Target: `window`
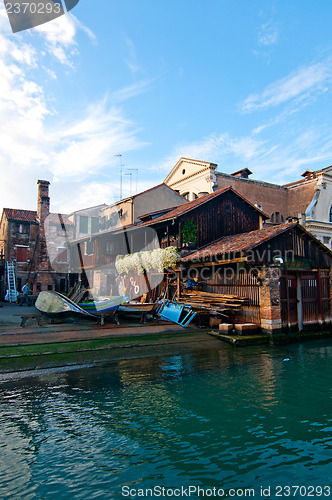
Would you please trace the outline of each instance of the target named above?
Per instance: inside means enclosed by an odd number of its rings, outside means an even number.
[[[109,215],[109,219],[107,227],[115,226],[117,224],[119,216],[118,216],[117,212],[115,212]]]
[[[97,233],[99,230],[99,218],[97,217],[92,217],[91,220],[91,233]]]
[[[16,248],[16,258],[18,263],[26,263],[28,259],[28,247],[18,246]]]
[[[113,253],[113,242],[111,241],[106,241],[105,244],[105,254],[108,255],[112,255]]]
[[[94,241],[92,240],[85,242],[85,255],[90,255],[94,253]]]
[[[24,224],[18,223],[17,226],[18,232],[21,234],[27,234],[28,232],[28,227]]]
[[[332,222],[332,206],[331,204],[329,215],[329,222]]]
[[[323,236],[323,243],[327,245],[328,245],[330,241],[330,237],[326,236]]]
[[[189,192],[186,192],[181,195],[186,199],[189,200]]]
[[[79,223],[79,233],[87,234],[88,232],[88,217],[84,216],[80,216]]]

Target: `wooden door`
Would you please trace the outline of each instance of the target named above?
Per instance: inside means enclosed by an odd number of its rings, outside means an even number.
[[[290,274],[286,272],[280,277],[280,300],[281,306],[282,328],[287,331],[298,330],[298,311],[297,306],[298,302],[297,293],[297,277],[295,273]]]

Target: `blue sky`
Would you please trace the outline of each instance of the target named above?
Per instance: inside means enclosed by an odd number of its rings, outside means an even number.
[[[246,0],[174,1],[122,0],[118,2],[107,0],[81,1],[70,13],[40,27],[12,35],[3,6],[0,1],[0,167],[2,173],[0,207],[36,209],[37,178],[51,181],[51,206],[53,211],[69,211],[105,202],[110,203],[119,198],[119,153],[125,169],[138,169],[138,191],[163,181],[180,156],[218,163],[218,171],[230,173],[245,166],[253,171],[253,178],[278,183],[293,182],[304,170],[324,168],[332,163],[332,132],[331,111],[332,67],[331,2]],[[123,176],[123,195],[130,194],[130,176]],[[132,188],[137,184],[134,170]]]

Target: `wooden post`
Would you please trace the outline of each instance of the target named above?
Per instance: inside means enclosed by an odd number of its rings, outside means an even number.
[[[152,293],[150,284],[145,268],[143,271],[143,274],[147,288],[148,288],[148,292],[150,296],[149,298],[151,301],[151,291]]]
[[[168,274],[166,271],[166,299],[169,300],[169,285],[168,287],[169,283]]]
[[[180,270],[176,270],[177,276],[177,290],[176,294],[178,300],[179,299],[181,294],[180,279]]]
[[[288,325],[289,329],[291,325],[290,316],[290,304],[289,299],[290,301],[289,294],[288,281],[288,277],[287,268],[285,272],[286,288],[286,290],[287,306]]]
[[[297,278],[297,309],[298,323],[298,327],[299,331],[303,331],[303,307],[302,298],[301,281],[301,277],[300,273],[298,273]]]
[[[317,292],[317,308],[318,322],[322,324],[323,323],[324,323],[323,313],[322,302],[322,283],[320,269],[318,267],[316,280]]]
[[[179,222],[179,226],[178,224],[179,230],[179,247],[181,250],[182,246],[182,222]]]

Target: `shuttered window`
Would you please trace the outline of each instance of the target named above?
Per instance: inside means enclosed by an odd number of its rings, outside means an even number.
[[[16,247],[17,252],[16,257],[17,255],[17,262],[22,263],[27,262],[28,252],[28,247]]]

